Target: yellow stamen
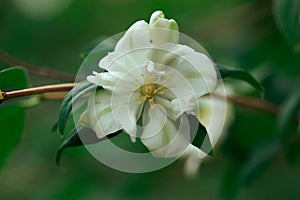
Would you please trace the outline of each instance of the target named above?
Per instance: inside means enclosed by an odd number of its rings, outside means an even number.
[[[155,109],[156,105],[157,104],[152,104],[151,107],[151,109]]]
[[[163,90],[159,93],[162,95],[166,94],[165,93],[165,91]]]
[[[156,84],[152,83],[148,83],[144,84],[141,88],[141,94],[147,97],[152,97],[155,93],[156,88],[157,90]]]
[[[170,79],[169,75],[167,78],[166,76],[166,81],[169,81]]]

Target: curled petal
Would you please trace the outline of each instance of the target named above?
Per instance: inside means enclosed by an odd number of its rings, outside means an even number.
[[[230,89],[226,88],[222,85],[219,85],[217,89],[213,92],[219,96],[209,95],[211,96],[206,96],[199,98],[198,103],[198,108],[195,108],[199,111],[195,111],[197,117],[200,123],[204,125],[208,133],[210,140],[212,146],[214,146],[221,137],[227,130],[229,125],[232,121],[233,117],[232,109],[230,105],[226,103],[226,96],[227,92],[230,92]]]

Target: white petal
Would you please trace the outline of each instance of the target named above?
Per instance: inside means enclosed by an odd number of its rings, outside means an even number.
[[[195,52],[194,53],[185,55],[182,57],[186,61],[180,60],[177,65],[174,69],[181,70],[182,73],[188,80],[197,93],[198,97],[211,91],[215,89],[217,85],[217,75],[216,70],[213,63],[212,62],[207,56],[201,53]]]
[[[115,52],[111,53],[105,57],[99,62],[99,66],[118,76],[122,75],[135,68],[144,65],[148,62],[152,50],[148,48],[144,49],[142,49],[129,51],[125,53]]]
[[[132,143],[136,141],[135,140],[137,133],[137,121],[140,117],[142,109],[142,105],[139,105],[134,97],[135,93],[131,96],[123,95],[115,95],[114,93],[112,100],[113,112],[113,116],[119,126],[127,133],[131,136]]]
[[[186,176],[192,177],[196,175],[199,168],[203,160],[206,156],[207,154],[203,152],[203,151],[191,144],[190,144],[186,151],[184,153],[182,157],[186,159],[184,164],[184,168],[183,169]]]
[[[101,138],[111,133],[113,133],[121,129],[118,127],[116,122],[113,117],[112,113],[111,100],[111,93],[105,90],[99,90],[101,91],[97,91],[95,95],[91,94],[86,111],[82,114],[80,119],[79,122],[81,125],[91,128],[96,134],[98,138]]]
[[[182,104],[182,102],[178,99],[174,98],[171,100],[166,99],[168,98],[162,98],[165,96],[163,95],[162,97],[158,96],[155,97],[155,103],[156,103],[163,106],[166,109],[167,115],[171,120],[176,121],[180,115],[181,116],[184,112],[190,112],[194,110],[194,106],[192,105]]]
[[[166,78],[162,80],[158,83],[164,86],[173,93],[178,102],[175,102],[178,103],[173,105],[177,105],[181,106],[178,108],[176,109],[180,109],[182,113],[183,112],[190,112],[194,109],[196,100],[196,93],[190,83],[181,73],[174,69],[166,66],[164,70],[165,70],[166,74],[165,75]]]
[[[118,77],[114,76],[110,73],[106,72],[101,73],[93,72],[94,75],[91,75],[87,77],[87,80],[108,90],[112,90],[116,84]]]
[[[115,50],[115,51],[119,51],[124,52],[149,46],[150,43],[149,38],[149,24],[142,20],[140,21],[138,21],[131,26],[124,35],[118,42],[116,45]]]
[[[190,54],[195,52],[194,49],[191,48],[185,45],[168,43],[166,44],[165,44],[155,48],[156,49],[152,51],[151,58],[152,61],[159,64],[163,64],[168,66],[171,67],[177,63],[179,58],[185,55]]]
[[[146,104],[145,109],[143,115],[143,122],[144,128],[141,140],[154,156],[168,158],[182,155],[185,150],[189,144],[190,139],[189,123],[187,117],[184,115],[176,121],[174,121],[168,118],[166,112],[161,105],[157,105],[153,110],[150,106]]]
[[[198,119],[205,127],[209,135],[212,146],[214,146],[221,137],[227,130],[228,126],[231,122],[233,118],[232,108],[231,107],[226,101],[226,94],[229,89],[224,88],[224,86],[220,84],[216,90],[212,92],[218,94],[218,97],[212,95],[210,96],[201,97],[198,101],[198,111],[195,111],[196,115]]]

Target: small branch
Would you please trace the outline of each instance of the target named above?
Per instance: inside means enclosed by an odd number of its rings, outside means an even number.
[[[50,92],[67,91],[71,90],[75,85],[75,83],[66,83],[64,84],[60,84],[43,86],[26,89],[13,91],[9,92],[1,92],[0,90],[0,100],[1,102],[9,99],[13,99],[15,98],[27,96],[37,94],[41,94]]]
[[[275,105],[268,102],[257,99],[251,98],[241,97],[231,96],[227,96],[227,100],[232,103],[240,106],[254,109],[270,113],[275,115],[279,112],[279,108]]]
[[[66,91],[62,91],[64,92],[50,92],[44,93],[42,94],[42,98],[45,100],[60,100],[64,99],[68,92]]]
[[[74,77],[70,75],[65,74],[57,71],[48,69],[46,68],[42,68],[34,67],[25,63],[26,62],[21,61],[18,59],[10,55],[4,51],[0,49],[0,60],[10,65],[17,66],[21,66],[25,68],[28,72],[34,75],[36,75],[51,78],[64,81],[74,81]]]
[[[258,99],[246,97],[234,96],[224,96],[219,94],[213,93],[209,94],[206,96],[211,96],[217,98],[221,100],[227,101],[233,104],[238,105],[242,107],[251,108],[253,109],[262,111],[273,114],[278,114],[279,110],[279,108],[275,105],[271,103]]]
[[[6,100],[32,95],[38,94],[42,94],[43,99],[50,100],[62,100],[67,93],[61,91],[69,91],[74,87],[76,83],[66,83],[64,84],[60,84],[43,86],[26,89],[7,92],[0,92],[0,103]],[[269,102],[258,99],[246,97],[230,96],[225,96],[213,93],[205,95],[208,96],[212,96],[217,98],[221,100],[227,101],[233,104],[238,105],[242,107],[258,110],[269,113],[275,115],[279,114],[279,107]],[[300,120],[299,114],[296,119]]]

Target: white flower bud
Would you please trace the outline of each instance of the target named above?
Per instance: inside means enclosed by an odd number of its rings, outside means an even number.
[[[160,45],[166,43],[178,43],[179,41],[179,29],[177,24],[175,20],[171,19],[170,20],[166,19],[165,18],[164,13],[161,11],[157,11],[152,14],[149,25],[150,31],[150,42],[156,45]]]

